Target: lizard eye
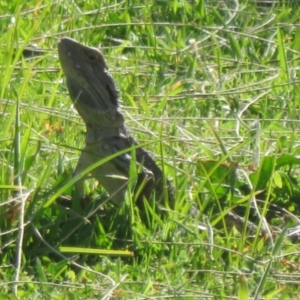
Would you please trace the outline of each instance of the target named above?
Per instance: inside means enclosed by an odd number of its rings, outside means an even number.
[[[96,60],[97,58],[95,54],[91,53],[89,53],[88,56],[88,58],[92,61]]]

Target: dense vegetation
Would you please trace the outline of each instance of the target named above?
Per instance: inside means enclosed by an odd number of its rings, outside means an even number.
[[[239,0],[233,1],[194,0],[186,1],[100,1],[100,5],[92,1],[14,1],[0,1],[0,59],[1,63],[0,104],[0,243],[1,247],[0,298],[45,299],[297,299],[300,267],[297,228],[300,213],[299,164],[300,140],[298,136],[300,95],[299,85],[300,53],[300,8],[296,1]],[[151,206],[141,215],[129,194],[124,205],[118,209],[108,202],[106,192],[92,179],[85,183],[86,197],[80,200],[74,194],[72,174],[84,143],[84,125],[72,105],[57,56],[57,43],[62,36],[69,36],[87,45],[101,48],[121,93],[122,111],[134,137],[152,154],[176,187],[176,204],[174,210],[165,207],[167,214],[157,215]],[[136,181],[134,169],[131,175],[132,187]],[[33,43],[42,51],[32,48]]]

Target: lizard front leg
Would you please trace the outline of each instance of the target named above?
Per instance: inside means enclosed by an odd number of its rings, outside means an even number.
[[[73,177],[75,177],[79,175],[81,173],[88,167],[92,164],[92,162],[90,158],[90,154],[85,151],[85,147],[82,151],[79,159],[77,165],[73,174]],[[81,198],[82,198],[85,196],[84,187],[84,182],[88,177],[88,175],[83,175],[75,184],[75,189],[76,197]]]
[[[109,199],[116,204],[119,205],[124,201],[127,188],[131,161],[131,157],[127,152],[102,164],[94,169],[90,172],[91,176],[99,181],[99,182],[109,194]],[[86,145],[82,152],[73,176],[77,176],[87,168],[107,157],[127,147],[122,147],[122,139],[107,138],[96,143]],[[141,199],[145,197],[149,200],[154,184],[153,173],[142,166],[141,166],[136,180],[135,197],[139,203]],[[76,194],[80,197],[84,197],[84,181],[88,176],[84,176],[76,183],[75,188]]]
[[[92,176],[97,179],[110,195],[113,202],[117,204],[121,204],[125,200],[125,196],[128,184],[131,162],[132,164],[132,156],[128,153],[124,153],[106,162],[91,172]],[[144,197],[149,200],[153,187],[154,181],[154,177],[152,172],[141,165],[137,165],[137,172],[138,170],[134,192],[134,198],[139,202]],[[97,150],[96,150],[98,157],[104,158],[130,147],[127,143],[126,138],[118,137],[110,137],[104,139],[100,142],[97,143]]]

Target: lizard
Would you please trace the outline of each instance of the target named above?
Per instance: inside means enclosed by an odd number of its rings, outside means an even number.
[[[74,177],[96,162],[120,151],[136,146],[135,157],[139,172],[135,188],[137,204],[140,208],[145,197],[149,202],[155,196],[156,201],[160,202],[166,199],[171,208],[174,204],[174,188],[169,180],[165,178],[162,170],[147,151],[141,147],[129,132],[125,124],[125,119],[119,108],[119,91],[113,78],[109,71],[103,55],[98,49],[86,46],[70,38],[64,37],[58,44],[58,51],[60,63],[64,73],[71,100],[86,126],[85,146],[82,150],[74,175]],[[119,205],[124,201],[129,178],[129,171],[132,158],[130,149],[128,152],[108,161],[91,171],[91,176],[97,179],[107,192],[114,203]],[[76,187],[80,194],[84,195],[83,179],[77,182]]]
[[[69,38],[62,38],[58,45],[58,50],[60,62],[66,77],[67,86],[72,100],[76,109],[86,124],[86,144],[81,153],[74,175],[80,174],[84,170],[98,161],[120,151],[132,148],[134,146],[138,146],[138,142],[132,137],[125,125],[125,120],[119,109],[119,93],[114,80],[109,71],[102,53],[96,48],[88,47]],[[154,193],[158,202],[166,197],[172,209],[174,205],[174,189],[170,181],[165,178],[162,170],[156,163],[147,151],[139,147],[135,149],[136,162],[141,166],[136,185],[140,193],[137,198],[137,204],[141,208],[141,200],[145,198],[150,201]],[[106,190],[115,204],[119,205],[124,201],[127,188],[130,166],[132,158],[130,149],[128,152],[106,162],[92,171],[91,175],[97,179]],[[229,231],[234,225],[239,232],[244,233],[244,228],[252,235],[256,233],[258,228],[254,223],[247,221],[233,212],[229,212],[225,217],[225,223]],[[288,234],[289,238],[298,239],[297,231],[291,230]],[[262,227],[261,235],[265,237],[269,236],[270,231]],[[79,192],[83,193],[83,179],[77,183]]]

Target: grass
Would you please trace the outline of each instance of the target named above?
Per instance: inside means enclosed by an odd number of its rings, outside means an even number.
[[[1,75],[0,94],[0,242],[1,248],[0,299],[164,299],[297,299],[299,292],[299,250],[296,233],[299,219],[299,140],[298,136],[300,95],[298,74],[300,66],[299,6],[293,1],[147,1],[101,1],[101,5],[91,1],[74,2],[32,1],[0,2],[0,46]],[[86,199],[76,199],[74,194],[72,174],[84,143],[84,125],[72,106],[57,56],[57,43],[61,36],[69,36],[87,45],[101,48],[113,76],[121,91],[122,111],[134,137],[152,153],[176,188],[176,207],[163,219],[147,206],[148,221],[143,221],[129,194],[124,205],[118,209],[110,205],[104,190],[92,180],[85,183]],[[25,47],[34,43],[44,50],[41,56],[24,59],[22,54]],[[230,231],[228,216],[232,211],[241,217],[242,226],[236,219]],[[257,225],[252,233],[247,232],[246,222]]]

